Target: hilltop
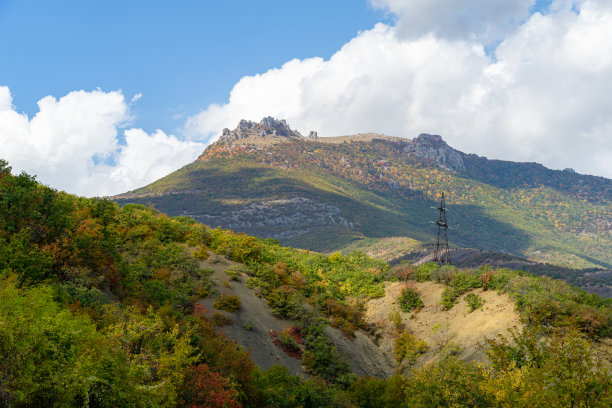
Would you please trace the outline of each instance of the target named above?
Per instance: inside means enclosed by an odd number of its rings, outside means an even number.
[[[217,225],[258,236],[274,238],[286,245],[328,252],[343,251],[344,247],[374,245],[393,237],[402,237],[421,243],[419,250],[430,245],[435,232],[430,223],[437,216],[431,207],[436,205],[441,191],[445,191],[449,210],[450,238],[452,247],[478,248],[530,260],[537,264],[548,263],[571,269],[609,269],[612,264],[612,180],[565,171],[550,170],[537,163],[520,163],[490,159],[461,152],[448,145],[441,136],[424,134],[408,139],[371,133],[325,138],[311,132],[308,138],[290,129],[286,122],[266,118],[259,123],[242,121],[235,130],[224,130],[218,141],[209,146],[196,161],[147,186],[112,198],[117,202],[150,204],[171,215],[185,215],[209,225]],[[414,248],[409,245],[395,256],[409,255]]]

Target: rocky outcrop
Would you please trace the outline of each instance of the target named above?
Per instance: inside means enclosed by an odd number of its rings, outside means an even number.
[[[310,131],[308,136],[306,136],[307,139],[316,140],[318,140],[318,135],[316,131]]]
[[[311,131],[308,136],[304,137],[298,131],[291,129],[285,119],[279,120],[272,117],[265,117],[259,123],[242,119],[234,130],[224,129],[217,143],[220,144],[234,144],[243,142],[247,139],[252,142],[261,139],[271,138],[276,139],[297,139],[302,138],[312,140],[318,140],[317,132]]]
[[[214,226],[218,225],[235,230],[253,232],[262,229],[258,235],[278,239],[289,239],[306,233],[313,229],[337,224],[352,229],[354,225],[343,217],[339,208],[325,203],[302,197],[295,197],[290,199],[272,200],[252,203],[241,208],[213,215],[209,214],[191,214],[192,217],[206,224]]]
[[[404,147],[404,152],[418,158],[433,162],[440,167],[448,170],[457,171],[465,170],[465,166],[462,157],[462,153],[452,148],[439,135],[421,134]]]

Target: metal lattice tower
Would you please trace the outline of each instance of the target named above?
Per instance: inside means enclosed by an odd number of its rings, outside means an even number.
[[[444,264],[451,264],[450,250],[448,244],[448,226],[446,218],[446,213],[444,192],[442,192],[441,202],[439,207],[433,207],[439,209],[439,216],[437,222],[438,229],[437,238],[433,254],[433,261],[441,265]]]

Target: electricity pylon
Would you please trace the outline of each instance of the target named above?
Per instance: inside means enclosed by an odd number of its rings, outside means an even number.
[[[433,253],[433,261],[440,265],[447,264],[451,264],[450,250],[448,244],[448,229],[449,229],[446,218],[446,213],[444,192],[443,191],[441,201],[439,207],[431,207],[439,210],[439,216],[437,222],[438,229],[437,238]]]

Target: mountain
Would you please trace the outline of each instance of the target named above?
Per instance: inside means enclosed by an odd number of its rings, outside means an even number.
[[[217,142],[209,146],[196,161],[147,186],[112,198],[117,202],[150,204],[169,215],[185,215],[209,225],[217,225],[258,236],[274,238],[286,245],[328,252],[340,251],[349,246],[377,245],[395,240],[406,243],[409,238],[414,245],[398,246],[398,257],[430,245],[436,233],[430,221],[437,219],[436,206],[443,191],[447,197],[450,246],[483,249],[571,268],[610,268],[612,264],[612,179],[578,174],[570,169],[560,171],[548,169],[539,164],[494,160],[458,151],[447,144],[440,136],[421,134],[413,140],[371,133],[334,137],[319,137],[312,131],[307,138],[289,127],[285,121],[267,118],[258,123],[242,120],[235,130],[225,129]]]

